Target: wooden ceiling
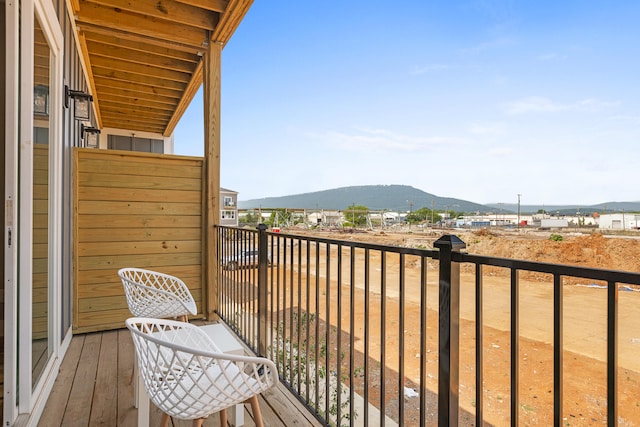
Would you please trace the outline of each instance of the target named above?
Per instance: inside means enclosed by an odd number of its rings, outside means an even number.
[[[226,44],[250,7],[253,0],[72,0],[79,40],[83,56],[88,69],[90,84],[97,113],[98,128],[107,127],[171,135],[176,125],[202,83],[202,59],[211,43]]]

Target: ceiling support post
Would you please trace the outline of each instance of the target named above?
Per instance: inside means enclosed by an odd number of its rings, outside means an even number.
[[[214,320],[218,317],[215,313],[219,307],[219,268],[215,228],[220,222],[220,164],[221,122],[220,118],[221,102],[221,63],[222,43],[210,41],[207,53],[203,56],[204,66],[204,73],[203,77],[204,85],[203,95],[204,111],[204,138],[205,192],[204,239],[206,247],[204,264],[205,272],[204,276],[206,292],[206,312],[208,320]]]

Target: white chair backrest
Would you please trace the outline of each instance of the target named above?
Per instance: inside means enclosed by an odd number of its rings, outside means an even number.
[[[221,353],[210,337],[197,326],[192,324],[165,319],[131,318],[126,321],[127,328],[131,331],[136,351],[138,366],[150,399],[163,412],[179,419],[191,420],[205,418],[214,413],[245,401],[267,390],[279,382],[276,365],[267,358],[235,355]]]
[[[186,284],[177,277],[162,273],[138,268],[122,268],[118,272],[124,287],[127,302],[130,312],[135,316],[143,317],[170,318],[197,314],[196,304]]]

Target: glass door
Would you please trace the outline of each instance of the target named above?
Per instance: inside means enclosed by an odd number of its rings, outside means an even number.
[[[60,247],[61,165],[63,92],[62,87],[62,36],[56,14],[50,1],[21,2],[21,42],[19,142],[18,207],[18,320],[17,401],[19,414],[31,414],[40,395],[47,390],[47,384],[56,376],[50,375],[57,361],[60,339],[60,251],[55,248]]]
[[[34,20],[34,79],[33,126],[32,191],[33,202],[32,223],[32,261],[31,284],[32,308],[31,315],[32,332],[31,341],[32,387],[36,384],[42,373],[51,354],[49,315],[49,286],[50,282],[48,273],[49,233],[48,229],[49,217],[49,149],[50,145],[49,118],[49,96],[51,84],[50,67],[51,58],[50,47],[44,34],[37,15]]]
[[[50,0],[11,2],[0,0],[3,35],[0,39],[3,45],[0,77],[4,80],[0,126],[4,137],[3,160],[4,193],[3,197],[4,313],[3,425],[31,425],[31,416],[39,413],[46,400],[40,398],[50,390],[59,362],[61,330],[60,286],[61,244],[61,171],[63,100],[63,38],[56,12]]]

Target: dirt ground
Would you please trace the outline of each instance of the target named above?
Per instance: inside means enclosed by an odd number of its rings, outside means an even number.
[[[502,232],[490,230],[466,231],[452,230],[374,231],[360,232],[318,231],[312,232],[296,230],[295,234],[312,234],[342,240],[354,240],[409,247],[432,248],[433,242],[443,234],[455,234],[465,242],[469,253],[497,257],[635,272],[640,272],[640,236],[607,236],[597,233],[581,233],[568,231],[536,232],[525,230]],[[564,283],[564,345],[563,417],[565,426],[606,425],[606,290],[600,284],[573,279]],[[548,275],[522,274],[520,278],[519,405],[519,418],[521,425],[553,425],[553,288]],[[483,335],[484,380],[483,407],[485,423],[496,426],[509,425],[510,409],[510,303],[509,272],[498,268],[484,270],[484,320]],[[620,287],[619,302],[618,426],[640,426],[640,289]],[[460,385],[461,425],[474,425],[475,402],[475,309],[474,270],[463,267],[461,271],[461,310]],[[415,388],[419,385],[420,319],[420,289],[408,288],[405,297],[404,333],[406,386]],[[437,274],[431,274],[428,280],[428,351],[437,354]],[[405,425],[418,424],[417,398],[404,397]],[[387,377],[387,404],[390,409],[398,406],[398,380]],[[437,393],[437,361],[434,357],[427,368],[428,387],[431,393]],[[370,313],[358,310],[356,324],[379,319],[379,305],[372,301]],[[419,266],[409,264],[406,272],[408,281],[419,279]],[[387,294],[388,308],[392,310],[399,298],[391,292]],[[397,348],[398,334],[387,335],[389,348]],[[428,404],[431,420],[435,421],[435,398]],[[387,366],[397,366],[397,355],[387,355]],[[356,277],[354,283],[360,295],[364,292],[361,277]],[[562,241],[551,241],[550,234],[561,234]],[[374,398],[379,386],[369,392]],[[333,315],[330,323],[335,324],[337,319]],[[363,340],[357,340],[356,345],[363,345]],[[372,348],[369,353],[374,355],[377,349]],[[390,322],[390,330],[397,326]],[[342,318],[343,325],[349,318]]]

